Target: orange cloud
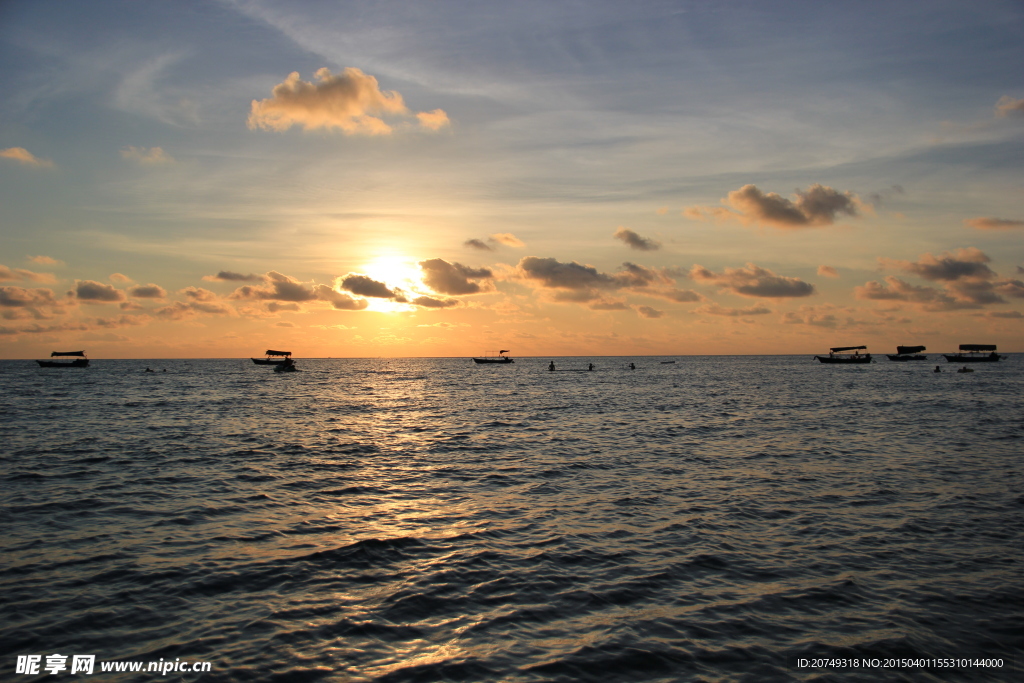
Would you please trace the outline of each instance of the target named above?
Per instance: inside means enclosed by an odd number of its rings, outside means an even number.
[[[990,217],[979,217],[970,219],[964,221],[965,225],[980,230],[1006,230],[1020,228],[1024,228],[1024,221],[1020,220],[1005,219]]]
[[[839,278],[839,273],[834,267],[825,265],[820,265],[817,270],[817,274],[822,276],[834,278]]]
[[[20,147],[13,147],[0,150],[0,158],[7,158],[12,159],[26,165],[45,168],[54,167],[53,161],[38,158],[24,148]]]
[[[18,268],[13,269],[0,264],[0,281],[19,281],[24,280],[42,283],[52,283],[56,282],[56,278],[52,274],[46,273],[40,273]]]
[[[252,101],[248,123],[249,129],[261,129],[282,132],[296,125],[305,130],[337,129],[348,135],[387,135],[394,131],[385,118],[404,120],[415,118],[422,129],[437,130],[449,123],[447,115],[443,110],[437,109],[412,115],[398,91],[380,91],[377,79],[353,67],[348,67],[340,74],[333,74],[325,67],[316,72],[317,83],[303,81],[298,72],[291,73],[284,81],[273,88],[271,98]]]
[[[1024,99],[1015,99],[1008,96],[1004,96],[996,103],[995,112],[996,117],[1004,118],[1011,116],[1024,116]]]

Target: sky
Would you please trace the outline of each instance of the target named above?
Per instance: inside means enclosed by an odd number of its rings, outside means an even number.
[[[44,358],[52,351],[85,349],[91,358],[248,357],[283,348],[300,357],[474,356],[509,348],[514,356],[822,353],[832,346],[867,345],[872,353],[893,352],[898,343],[951,352],[961,343],[998,344],[1000,351],[1024,352],[1024,6],[1015,0],[836,3],[720,1],[359,2],[239,0],[166,2],[32,0],[0,5],[0,358]]]

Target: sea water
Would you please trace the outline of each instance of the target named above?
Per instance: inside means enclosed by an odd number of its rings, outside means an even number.
[[[71,676],[71,655],[93,655],[97,676],[102,662],[208,663],[209,673],[171,672],[167,680],[495,681],[1021,680],[1024,675],[1024,357],[1014,356],[961,373],[945,361],[836,366],[801,357],[519,358],[514,365],[475,365],[467,359],[298,360],[299,373],[278,373],[247,360],[95,360],[88,369],[42,369],[30,361],[0,361],[3,555],[0,559],[0,679],[57,681]],[[153,680],[154,673],[107,673],[97,680]],[[56,677],[42,668],[53,654],[69,657]],[[38,676],[15,673],[39,655]]]

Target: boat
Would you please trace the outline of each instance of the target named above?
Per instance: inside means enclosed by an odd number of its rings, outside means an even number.
[[[928,360],[927,356],[919,353],[927,349],[925,346],[897,346],[897,354],[886,354],[890,361],[917,361]]]
[[[294,361],[288,358],[284,361],[275,365],[274,372],[295,372],[299,370],[295,365]]]
[[[997,362],[1003,357],[996,353],[997,346],[985,344],[960,344],[958,354],[943,354],[947,361],[955,363],[980,362]]]
[[[822,363],[845,364],[853,364],[868,363],[872,362],[871,354],[867,353],[861,355],[859,350],[866,350],[866,346],[862,346],[836,347],[832,347],[828,356],[815,356],[816,359]]]
[[[285,351],[267,350],[265,359],[250,358],[256,365],[281,365],[290,360],[291,352]]]
[[[60,368],[85,367],[89,367],[89,361],[85,356],[85,351],[59,352],[55,351],[51,353],[51,358],[58,357],[74,357],[74,360],[65,361],[41,360],[36,361],[40,367],[55,367]]]
[[[506,355],[511,351],[508,350],[500,350],[496,356],[473,357],[473,361],[477,364],[505,364],[514,363],[513,359]]]

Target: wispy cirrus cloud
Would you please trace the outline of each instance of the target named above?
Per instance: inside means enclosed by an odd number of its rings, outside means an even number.
[[[1024,220],[1006,219],[991,217],[978,217],[964,220],[964,224],[969,227],[979,230],[1007,230],[1024,228]]]
[[[695,308],[692,313],[731,317],[739,317],[770,314],[772,310],[763,305],[759,304],[751,307],[739,308],[723,307],[714,303]]]
[[[39,273],[25,269],[15,268],[11,268],[4,265],[0,265],[0,281],[28,281],[42,283],[53,283],[57,281],[54,275],[47,273]]]
[[[1002,96],[995,106],[995,117],[1004,118],[1014,116],[1024,116],[1024,99],[1018,99],[1007,96]]]
[[[303,81],[298,72],[293,72],[281,83],[274,87],[270,98],[252,101],[248,124],[249,128],[283,132],[296,125],[304,130],[339,130],[347,135],[389,135],[395,129],[384,119],[403,121],[426,130],[435,131],[449,124],[447,114],[441,109],[413,114],[407,107],[402,96],[397,91],[382,91],[376,78],[350,66],[339,74],[334,74],[326,67],[316,71],[316,82]]]
[[[28,256],[27,258],[30,262],[42,265],[57,266],[61,266],[65,265],[63,261],[44,255],[38,255],[34,256]]]
[[[130,146],[120,150],[120,154],[123,159],[135,162],[144,165],[162,165],[175,163],[175,159],[169,155],[159,146],[150,148]]]
[[[773,192],[765,193],[753,184],[749,184],[729,193],[721,202],[729,207],[699,206],[687,207],[683,213],[687,217],[698,220],[716,219],[721,220],[735,220],[745,225],[760,224],[786,229],[827,226],[832,225],[840,213],[854,218],[870,206],[852,192],[843,192],[816,183],[804,190],[796,190],[794,199],[790,199]]]

